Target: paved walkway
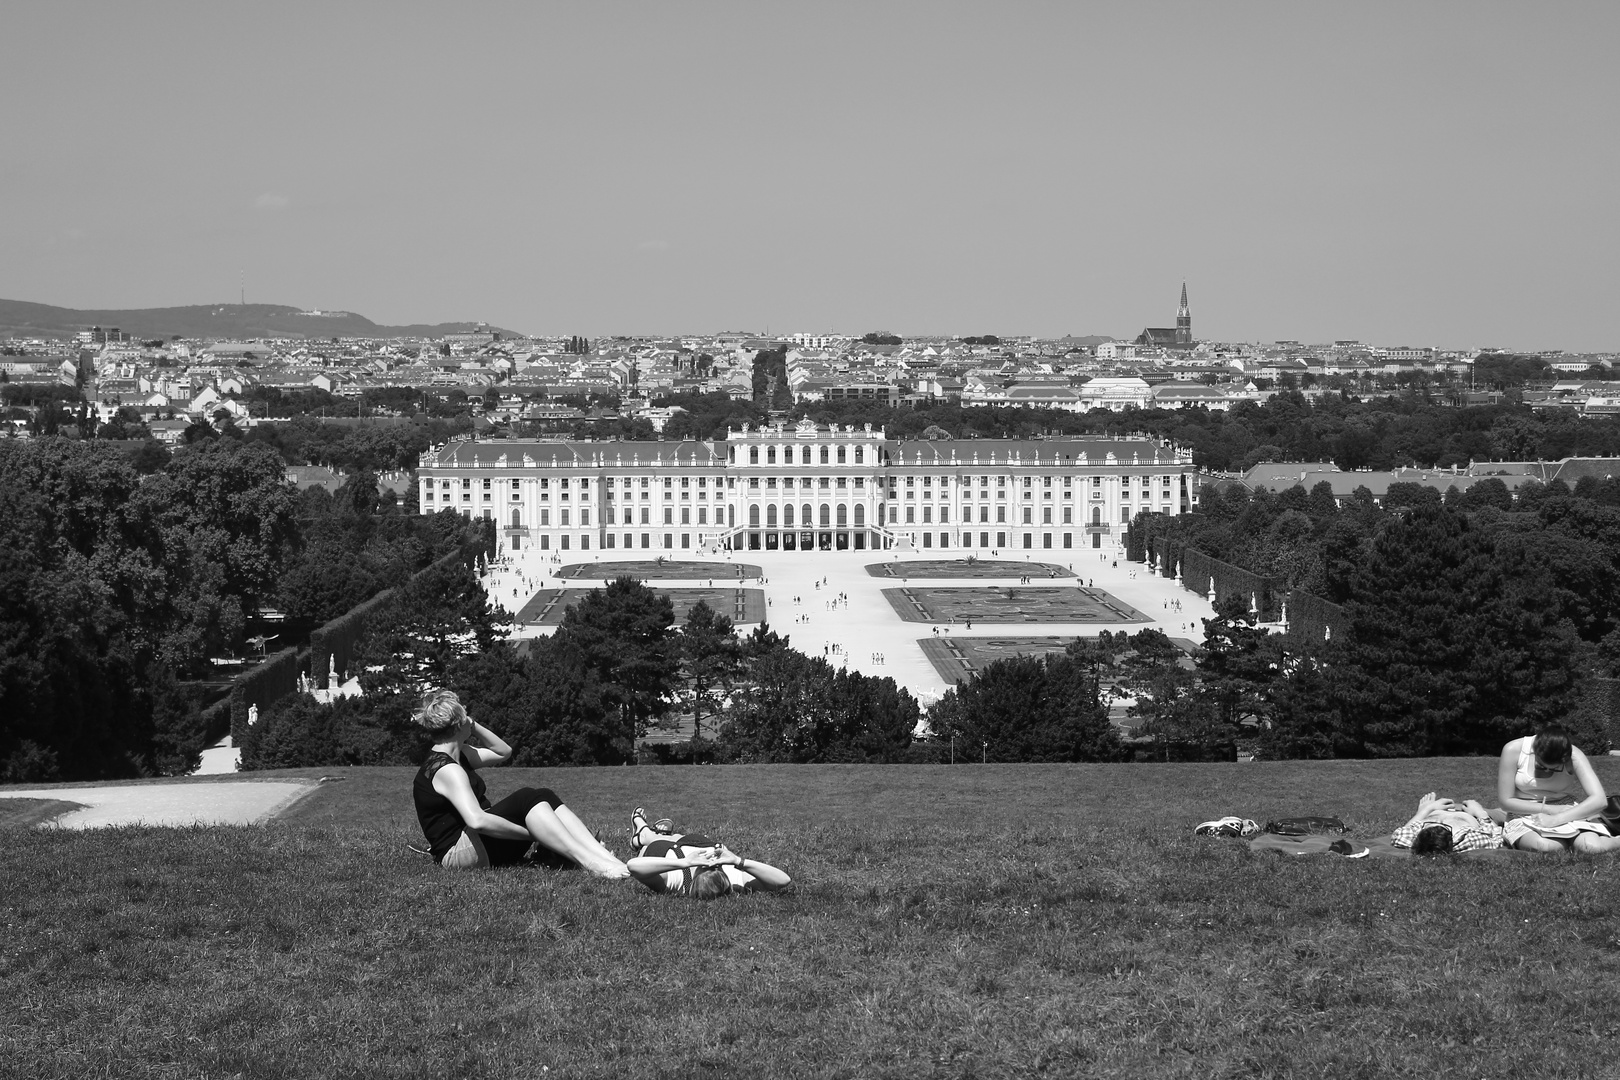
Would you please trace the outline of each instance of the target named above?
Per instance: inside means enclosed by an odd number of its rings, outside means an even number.
[[[25,798],[71,802],[83,807],[52,820],[49,826],[77,829],[124,825],[180,826],[255,823],[271,818],[317,787],[316,781],[223,781],[208,783],[150,783],[104,786],[0,790],[0,798]]]
[[[919,641],[932,637],[934,628],[953,637],[1004,637],[1013,636],[1008,624],[977,624],[969,631],[960,623],[902,622],[882,593],[896,586],[899,577],[871,576],[865,567],[879,562],[938,561],[942,552],[843,551],[775,552],[760,550],[698,557],[682,555],[677,562],[726,568],[742,562],[760,566],[767,603],[767,619],[773,631],[789,637],[793,647],[863,673],[892,677],[926,705],[941,696],[949,686],[925,655]],[[1048,562],[1063,566],[1146,616],[1149,622],[1035,622],[1018,624],[1020,634],[1094,637],[1102,629],[1137,631],[1151,626],[1173,638],[1203,641],[1202,619],[1214,614],[1205,596],[1185,589],[1174,580],[1154,575],[1141,564],[1126,562],[1118,548],[1031,551],[999,552],[994,559],[1009,566],[1005,584],[1017,588],[1017,564]],[[515,611],[538,590],[576,582],[559,582],[554,575],[565,562],[536,550],[514,565],[495,571],[491,598]],[[931,578],[910,580],[930,588],[964,587],[983,590],[995,578]],[[552,633],[552,627],[524,627],[514,636],[529,637]],[[654,577],[649,571],[648,584],[680,586],[682,579]],[[1053,580],[1037,575],[1029,587],[1052,587]],[[568,563],[588,562],[578,551]],[[950,553],[965,557],[966,549]]]

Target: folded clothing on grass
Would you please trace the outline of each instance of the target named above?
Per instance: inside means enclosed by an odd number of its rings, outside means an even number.
[[[1265,833],[1294,837],[1327,833],[1342,834],[1350,830],[1338,817],[1314,816],[1305,816],[1272,820],[1268,820],[1263,829]]]

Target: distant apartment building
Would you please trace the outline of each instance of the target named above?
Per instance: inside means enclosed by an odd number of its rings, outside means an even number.
[[[418,471],[421,512],[451,511],[496,521],[501,550],[711,552],[722,550],[1063,550],[1098,547],[1140,512],[1184,513],[1197,501],[1192,453],[1150,439],[1082,437],[1045,440],[888,440],[882,431],[805,423],[742,429],[714,442],[458,441],[423,454]]]

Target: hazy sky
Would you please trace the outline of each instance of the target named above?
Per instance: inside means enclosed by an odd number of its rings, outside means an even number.
[[[387,323],[480,319],[530,333],[637,333],[723,330],[1134,335],[1145,325],[1171,325],[1182,280],[1187,281],[1197,337],[1230,340],[1354,338],[1383,344],[1620,350],[1617,193],[1620,189],[1620,3],[1360,3],[639,3],[20,3],[7,4],[0,68],[0,297],[77,307],[120,308],[235,301],[244,270],[248,300],[351,310]]]

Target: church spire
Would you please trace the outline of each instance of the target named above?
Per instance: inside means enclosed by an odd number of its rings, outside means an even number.
[[[1185,282],[1183,282],[1181,297],[1176,319],[1175,338],[1177,346],[1189,346],[1193,344],[1190,313]]]
[[[1190,312],[1187,295],[1186,285],[1184,281],[1181,292],[1180,304],[1178,310],[1178,319],[1183,317],[1190,318]]]

